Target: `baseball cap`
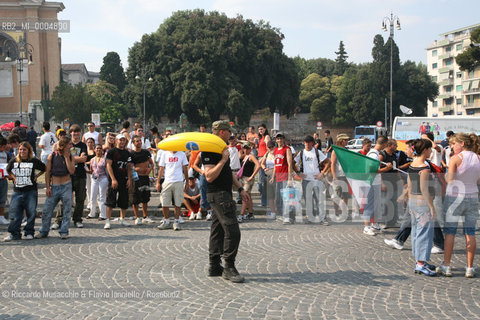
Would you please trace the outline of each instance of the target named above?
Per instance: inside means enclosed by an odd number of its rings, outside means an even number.
[[[124,139],[126,139],[125,135],[121,134],[119,134],[116,136],[116,140],[117,138],[119,140],[123,138]]]
[[[338,134],[336,138],[338,139],[336,140],[349,140],[349,136],[348,135],[344,133],[339,133],[341,134]]]
[[[213,130],[228,130],[232,132],[232,129],[230,125],[229,121],[225,120],[220,120],[213,122],[212,127]]]

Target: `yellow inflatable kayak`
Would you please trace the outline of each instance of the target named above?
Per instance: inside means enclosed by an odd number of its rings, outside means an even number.
[[[202,151],[207,152],[222,153],[224,148],[226,147],[226,143],[222,139],[217,136],[210,133],[192,132],[184,132],[186,133],[181,133],[170,136],[157,144],[158,148],[163,150],[170,151]]]

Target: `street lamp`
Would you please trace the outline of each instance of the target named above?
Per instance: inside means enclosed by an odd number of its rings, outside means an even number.
[[[137,69],[141,72],[138,76],[138,73],[135,78],[137,80],[142,80],[143,92],[143,108],[144,126],[144,130],[146,130],[146,103],[145,99],[146,91],[146,86],[148,82],[152,82],[153,80],[151,76],[149,76],[151,72],[151,68],[148,66],[140,68]],[[148,80],[147,77],[149,75]]]
[[[33,65],[33,55],[34,47],[30,44],[26,42],[24,38],[20,38],[18,43],[10,39],[6,40],[14,44],[18,49],[19,55],[15,57],[17,66],[17,70],[19,77],[19,102],[20,100],[19,108],[19,112],[20,122],[22,122],[22,80],[22,73],[24,69],[24,59],[28,60],[27,65]],[[10,50],[7,50],[5,61],[8,62],[12,61],[12,57],[10,55]]]
[[[394,16],[392,12],[390,16],[384,17],[382,24],[383,31],[387,31],[389,25],[391,43],[390,60],[390,112],[389,127],[389,131],[390,135],[392,134],[393,106],[393,50],[394,28],[394,23],[397,29],[401,31],[400,22],[398,16]]]

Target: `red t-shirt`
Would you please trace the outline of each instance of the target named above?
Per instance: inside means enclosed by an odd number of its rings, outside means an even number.
[[[366,152],[362,150],[360,150],[359,153],[361,153],[361,154],[366,156],[368,152]]]
[[[278,182],[284,181],[288,179],[288,169],[287,152],[288,146],[285,146],[281,148],[275,148],[274,151],[274,164],[275,168],[276,180]]]
[[[262,137],[259,142],[258,147],[258,157],[263,157],[267,151],[267,147],[265,141],[265,136],[262,136]]]

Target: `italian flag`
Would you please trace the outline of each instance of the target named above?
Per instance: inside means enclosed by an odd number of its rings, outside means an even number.
[[[353,194],[362,212],[367,201],[368,193],[375,178],[380,165],[380,161],[371,158],[350,150],[336,146],[332,146],[336,154],[337,160],[340,164],[344,172]]]

